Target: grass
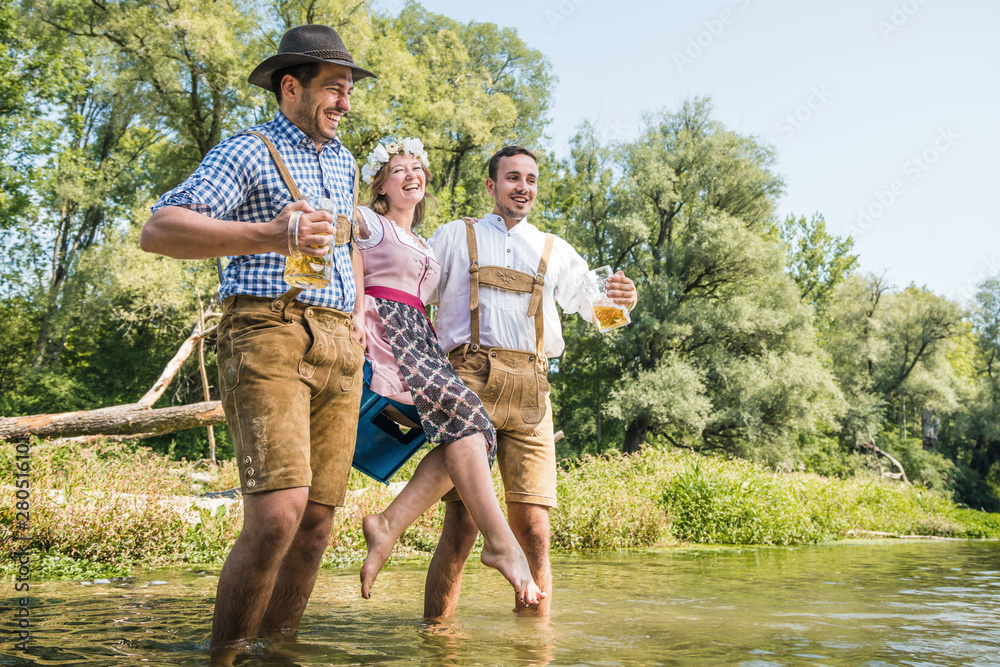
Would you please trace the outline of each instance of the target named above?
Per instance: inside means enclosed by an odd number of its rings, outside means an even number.
[[[701,456],[685,452],[648,449],[630,457],[613,454],[564,463],[559,474],[559,506],[551,512],[554,549],[568,551],[661,547],[687,543],[731,545],[794,545],[883,533],[964,538],[1000,538],[1000,515],[960,508],[935,491],[870,477],[839,479],[801,473],[777,472],[749,462]],[[214,466],[172,461],[135,444],[55,445],[36,441],[31,448],[31,492],[32,578],[88,578],[126,575],[134,569],[183,565],[220,566],[239,533],[241,521],[239,502],[212,510],[192,506],[191,497],[238,486],[238,473],[232,462]],[[364,559],[361,517],[384,508],[392,499],[392,490],[352,470],[347,507],[337,512],[332,539],[323,562],[329,566],[356,566]],[[395,557],[427,557],[435,546],[443,517],[443,506],[433,507],[404,533]],[[0,503],[0,549],[9,556],[17,547],[13,537],[15,503]],[[0,445],[0,487],[14,500],[14,447]],[[407,479],[416,465],[416,459],[406,465],[397,478]],[[12,572],[13,558],[4,558],[4,573]]]

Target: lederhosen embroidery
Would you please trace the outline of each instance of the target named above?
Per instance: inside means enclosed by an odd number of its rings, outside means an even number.
[[[544,394],[548,384],[544,370],[538,370],[544,357],[544,327],[541,303],[544,278],[554,239],[553,234],[546,234],[542,253],[535,275],[497,266],[479,266],[474,223],[466,218],[466,228],[470,262],[471,352],[480,350],[479,286],[483,285],[503,290],[531,294],[526,316],[534,319],[536,346],[535,353],[499,348],[488,349],[489,377],[480,398],[494,423],[500,428],[507,422],[511,407],[516,406],[525,424],[538,424],[544,415]]]

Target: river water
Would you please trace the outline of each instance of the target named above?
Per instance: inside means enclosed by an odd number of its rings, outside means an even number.
[[[511,616],[512,596],[499,574],[476,563],[468,567],[458,616],[443,624],[427,624],[421,619],[424,564],[392,564],[379,576],[372,601],[360,599],[355,570],[322,570],[296,642],[277,647],[262,643],[236,661],[238,665],[531,665],[535,666],[742,665],[757,667],[776,665],[1000,665],[1000,542],[914,542],[836,543],[802,548],[681,549],[554,558],[554,612],[549,622]],[[208,665],[207,645],[216,578],[215,572],[159,571],[127,583],[33,582],[31,654],[12,648],[13,592],[4,597],[2,665]]]

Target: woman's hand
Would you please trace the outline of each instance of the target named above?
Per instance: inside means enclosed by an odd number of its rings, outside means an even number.
[[[353,331],[354,339],[364,348],[366,348],[366,333],[363,318],[360,324],[357,317],[355,317]]]

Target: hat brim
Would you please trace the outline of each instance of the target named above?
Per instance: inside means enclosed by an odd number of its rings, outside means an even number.
[[[352,71],[352,78],[354,83],[368,77],[377,78],[375,74],[348,61],[335,59],[324,59],[303,54],[288,53],[290,54],[280,54],[270,57],[257,66],[251,73],[247,79],[249,83],[269,91],[274,92],[271,82],[271,77],[273,73],[281,69],[295,65],[313,62],[327,63],[349,67]]]

